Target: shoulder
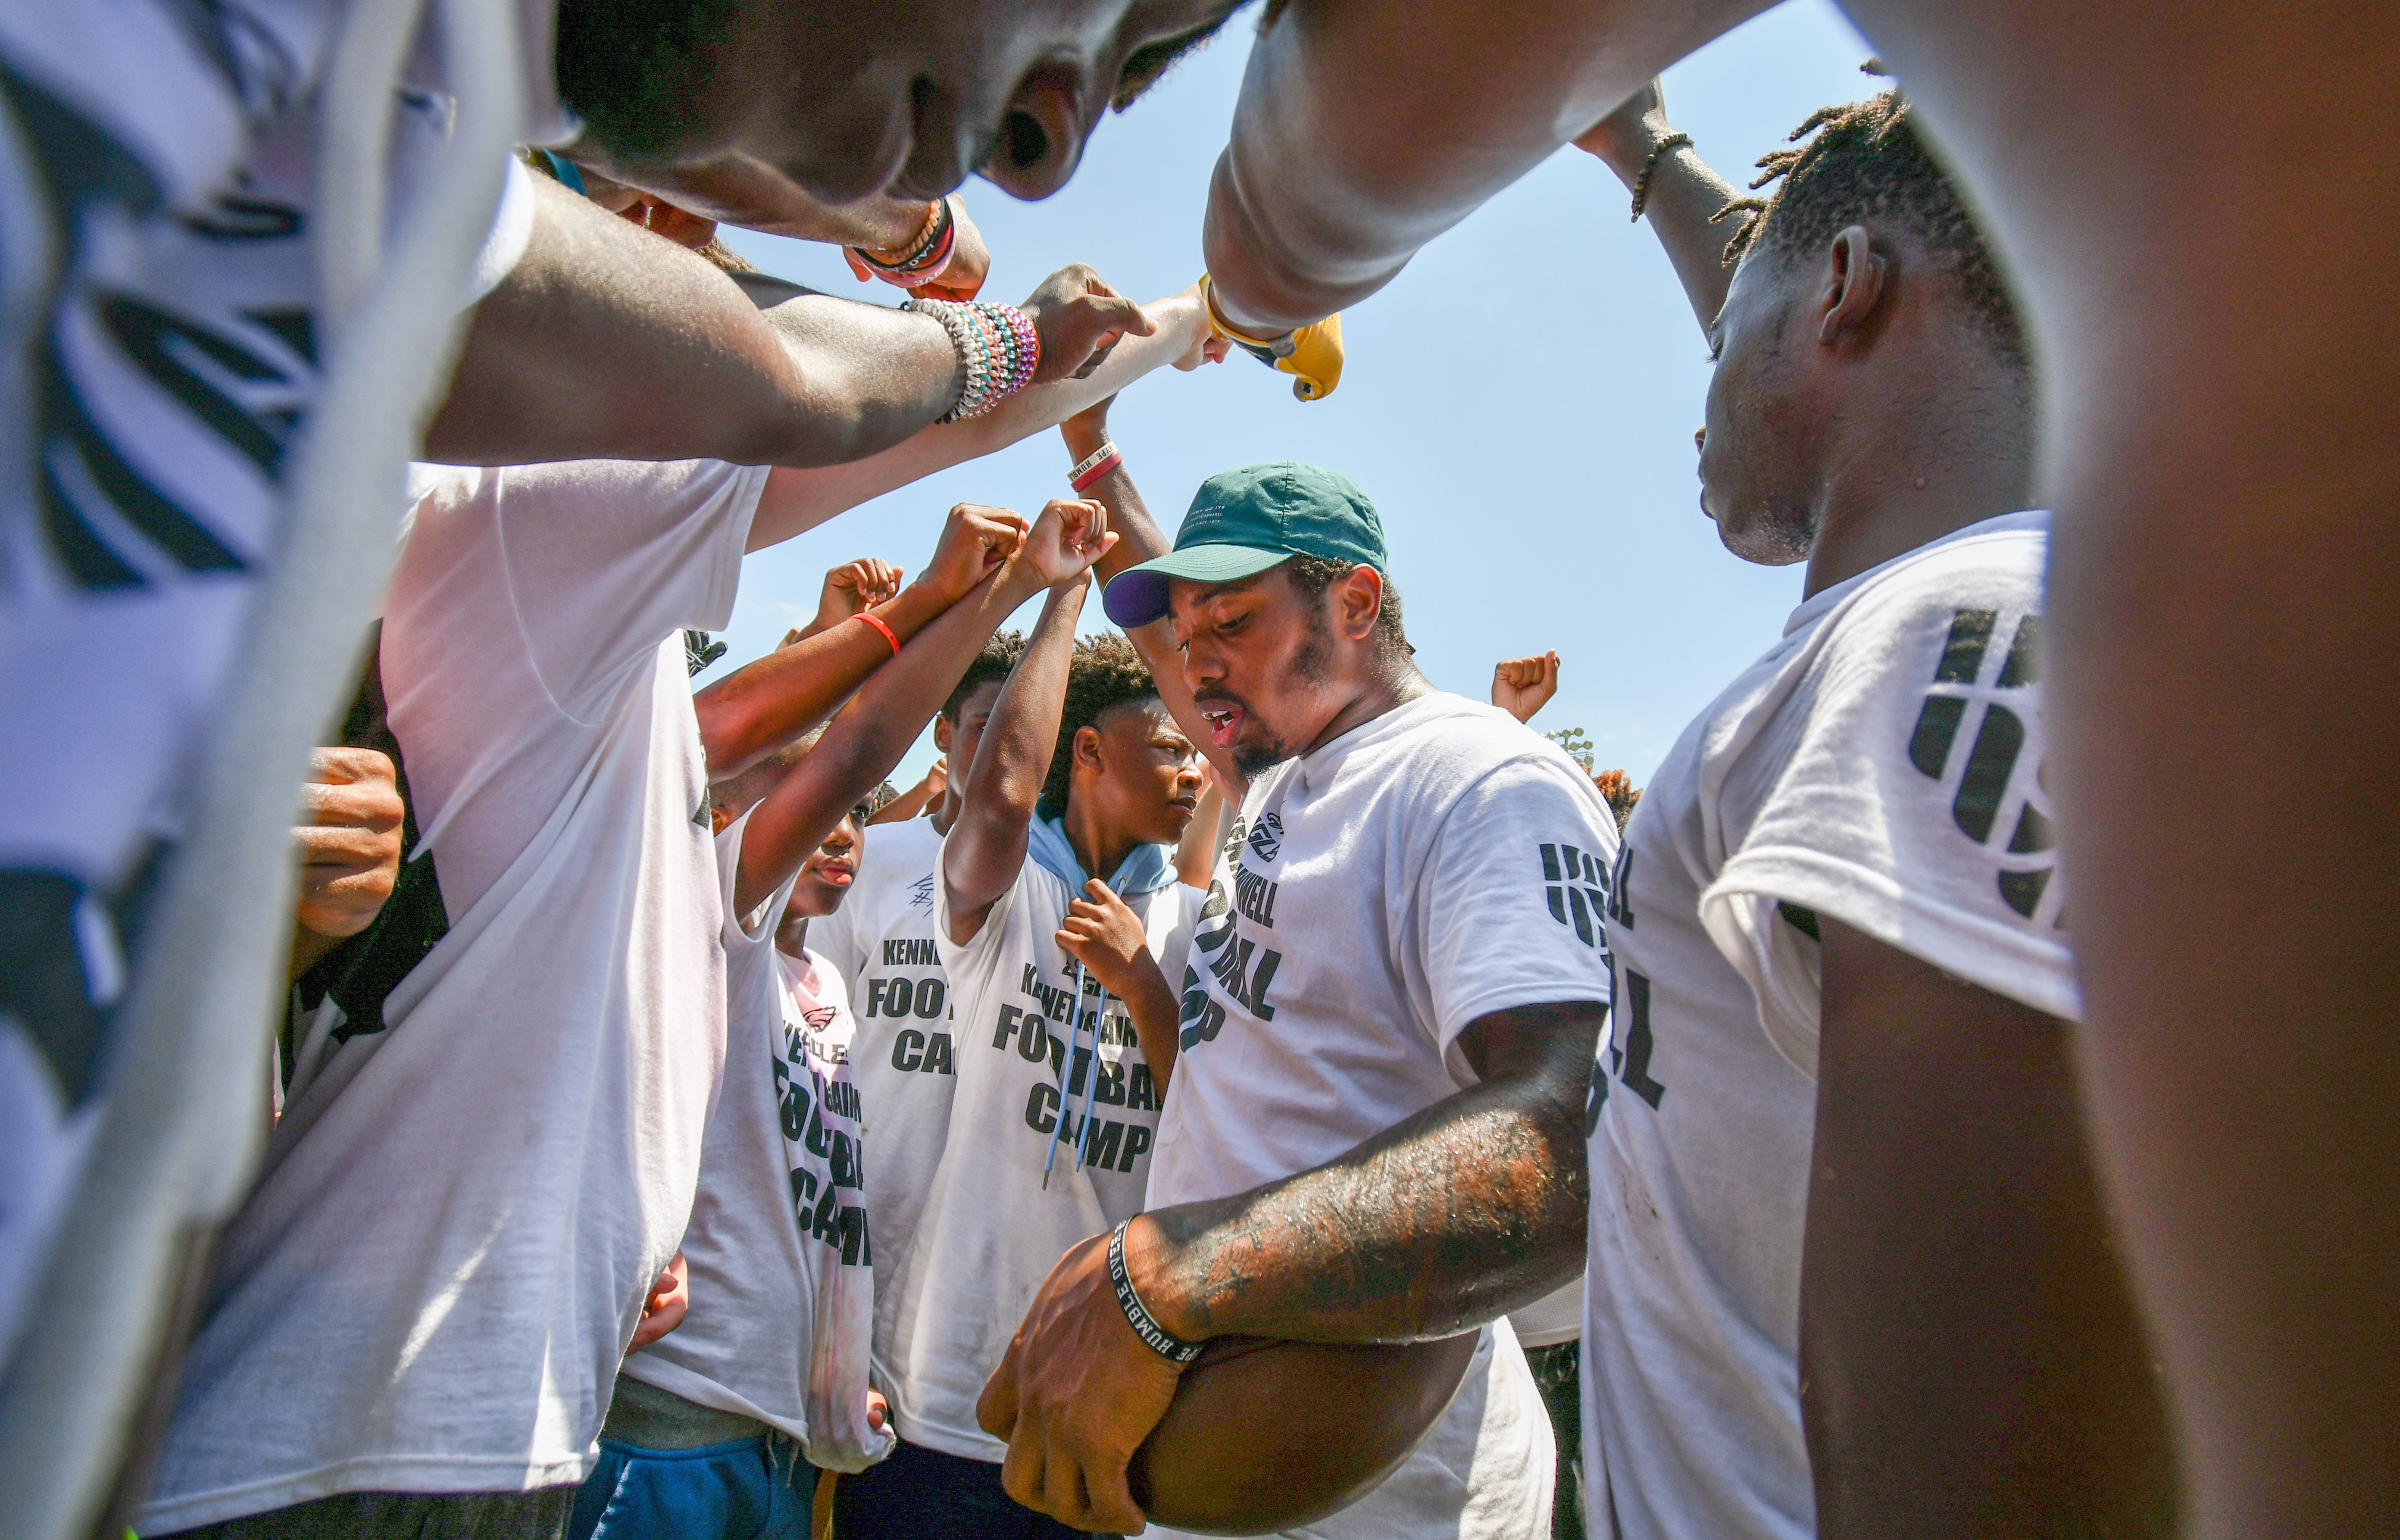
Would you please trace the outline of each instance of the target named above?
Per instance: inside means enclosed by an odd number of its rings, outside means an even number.
[[[1876,651],[1902,634],[1956,631],[1961,646],[1973,644],[2005,619],[2016,620],[2041,610],[2048,544],[2048,515],[2025,513],[1993,519],[1896,559],[1869,575],[1829,615],[1825,646],[1829,650]]]

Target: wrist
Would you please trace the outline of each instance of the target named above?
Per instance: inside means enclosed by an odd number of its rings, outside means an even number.
[[[1190,1305],[1187,1292],[1179,1287],[1182,1249],[1159,1222],[1154,1211],[1136,1216],[1125,1228],[1123,1252],[1130,1283],[1150,1315],[1166,1331],[1187,1342],[1204,1341],[1211,1334]]]
[[[1071,462],[1079,462],[1086,458],[1111,439],[1106,416],[1096,418],[1080,416],[1069,420],[1061,425],[1062,439]]]
[[[1660,143],[1678,132],[1663,117],[1647,115],[1621,127],[1603,126],[1603,129],[1587,137],[1581,145],[1605,165],[1630,190]]]

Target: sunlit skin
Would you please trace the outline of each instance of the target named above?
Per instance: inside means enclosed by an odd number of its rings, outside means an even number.
[[[1233,10],[1231,0],[1048,0],[1002,7],[973,0],[937,0],[922,5],[743,5],[724,43],[699,59],[684,92],[692,113],[661,159],[708,161],[737,152],[762,162],[825,203],[841,204],[880,194],[919,201],[945,195],[977,170],[1019,198],[1045,198],[1069,179],[1131,55],[1142,46],[1181,35]]]

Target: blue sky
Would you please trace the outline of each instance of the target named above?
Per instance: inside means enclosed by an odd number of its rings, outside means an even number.
[[[1350,473],[1378,503],[1419,664],[1438,686],[1483,699],[1494,660],[1554,647],[1562,655],[1561,690],[1533,725],[1585,729],[1602,767],[1622,766],[1644,782],[1692,715],[1774,639],[1799,595],[1801,569],[1751,567],[1724,552],[1698,505],[1693,439],[1707,385],[1705,345],[1653,236],[1628,221],[1626,194],[1599,163],[1569,147],[1427,249],[1391,286],[1344,316],[1348,367],[1336,395],[1304,405],[1289,395],[1289,379],[1242,358],[1190,375],[1160,371],[1124,394],[1111,413],[1112,432],[1155,514],[1170,523],[1207,473],[1254,460],[1308,458]],[[1253,22],[1246,11],[1128,113],[1104,122],[1070,186],[1043,203],[1021,204],[978,181],[964,195],[995,255],[986,297],[1016,300],[1065,262],[1087,261],[1119,290],[1145,300],[1181,289],[1197,276],[1204,193],[1231,117]],[[1871,51],[1827,0],[1790,0],[1677,66],[1664,81],[1670,116],[1732,180],[1820,105],[1864,96],[1875,85],[1857,70]],[[920,567],[951,503],[973,499],[1032,511],[1065,489],[1066,454],[1053,432],[871,502],[746,563],[723,669],[763,653],[813,606],[825,569],[863,554]],[[886,301],[857,283],[833,249],[730,231],[728,240],[761,268],[838,293]],[[893,776],[905,786],[934,756],[928,733]],[[1500,253],[1530,247],[1545,252],[1520,280]]]

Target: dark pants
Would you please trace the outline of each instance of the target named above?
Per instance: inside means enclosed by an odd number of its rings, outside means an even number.
[[[562,1540],[579,1488],[566,1485],[515,1492],[439,1493],[355,1492],[344,1493],[146,1540]]]
[[[1526,1356],[1553,1427],[1557,1462],[1551,1531],[1552,1540],[1586,1540],[1581,1430],[1580,1342],[1567,1342],[1526,1350]]]
[[[1097,1540],[1015,1502],[1002,1491],[1001,1465],[961,1457],[903,1442],[883,1461],[863,1472],[839,1476],[835,1495],[835,1529],[839,1540]]]

